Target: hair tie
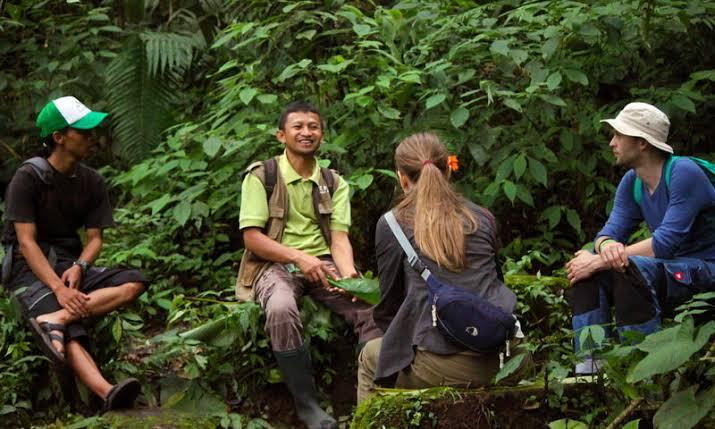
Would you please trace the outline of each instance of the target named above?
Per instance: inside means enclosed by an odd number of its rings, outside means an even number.
[[[433,161],[429,159],[422,161],[422,165],[424,168],[424,166],[429,164],[434,165]]]

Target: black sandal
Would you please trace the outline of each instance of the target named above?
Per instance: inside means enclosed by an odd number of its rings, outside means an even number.
[[[52,341],[58,341],[64,344],[65,325],[56,323],[44,322],[39,322],[34,318],[30,318],[29,323],[32,330],[31,330],[44,354],[51,359],[53,363],[60,365],[65,365],[65,358],[64,354],[55,348]],[[54,331],[62,332],[62,335],[57,335]]]
[[[135,400],[139,394],[141,389],[141,386],[138,380],[134,378],[128,378],[112,387],[108,394],[103,407],[103,412],[120,409],[132,408]]]

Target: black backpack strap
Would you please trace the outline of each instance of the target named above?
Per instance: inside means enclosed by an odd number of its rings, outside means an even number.
[[[277,180],[277,160],[275,157],[263,161],[264,173],[265,176],[264,181],[264,186],[266,190],[267,199],[270,200],[272,194],[276,184]]]
[[[48,185],[52,183],[53,174],[53,170],[46,158],[40,157],[33,157],[23,162],[22,165],[27,164],[31,166],[42,182]]]

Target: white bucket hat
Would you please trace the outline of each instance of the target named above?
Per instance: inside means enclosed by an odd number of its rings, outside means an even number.
[[[627,105],[619,112],[615,119],[604,119],[599,122],[606,122],[618,132],[627,136],[640,137],[644,139],[649,143],[659,149],[672,154],[674,149],[666,143],[669,131],[670,123],[666,114],[654,106],[646,103],[638,102],[634,102]]]

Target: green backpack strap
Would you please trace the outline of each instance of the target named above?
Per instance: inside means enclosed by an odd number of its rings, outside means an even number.
[[[710,179],[711,183],[715,184],[715,165],[709,161],[699,158],[694,157],[690,157],[700,168],[704,170],[706,174]]]
[[[664,167],[663,174],[665,175],[665,179],[666,189],[669,189],[670,179],[673,164],[676,159],[681,157],[673,155],[666,160]],[[636,175],[633,185],[633,198],[636,204],[640,206],[642,199],[642,182],[640,178]]]

